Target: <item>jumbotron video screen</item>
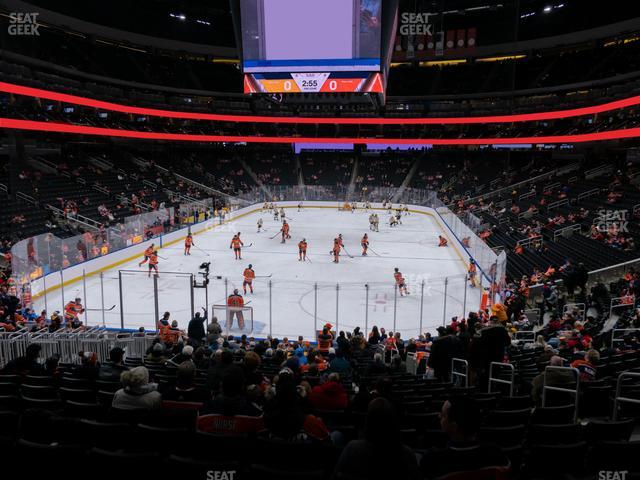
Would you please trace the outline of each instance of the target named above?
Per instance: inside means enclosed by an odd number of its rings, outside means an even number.
[[[381,67],[382,0],[326,0],[320,3],[310,0],[240,0],[242,52],[242,67],[244,74],[244,93],[300,93],[383,92]]]

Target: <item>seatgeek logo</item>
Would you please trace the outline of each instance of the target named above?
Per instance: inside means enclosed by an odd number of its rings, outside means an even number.
[[[403,12],[401,15],[401,24],[399,30],[400,34],[404,36],[415,35],[433,35],[433,25],[429,23],[429,18],[434,15],[430,13],[423,13]]]
[[[39,25],[37,22],[38,12],[25,13],[19,12],[11,12],[9,16],[8,34],[12,36],[39,36]]]

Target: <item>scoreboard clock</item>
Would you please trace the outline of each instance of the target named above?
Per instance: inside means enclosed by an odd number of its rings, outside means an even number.
[[[362,72],[303,72],[299,73],[280,73],[244,74],[244,93],[353,93],[357,92],[368,93],[383,93],[384,88],[380,73]]]

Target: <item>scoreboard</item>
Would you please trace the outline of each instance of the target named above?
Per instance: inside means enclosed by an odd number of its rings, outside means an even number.
[[[384,89],[381,74],[376,72],[313,72],[244,74],[244,93],[341,93],[350,92],[373,93],[383,93]]]
[[[232,12],[236,21],[236,34],[241,46],[241,67],[243,74],[243,89],[246,94],[327,93],[371,93],[384,94],[385,84],[385,71],[382,65],[381,35],[383,24],[382,0],[267,0],[231,0]]]

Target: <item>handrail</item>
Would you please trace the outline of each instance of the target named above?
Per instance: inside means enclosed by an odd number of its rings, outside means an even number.
[[[74,215],[72,216],[67,214],[62,210],[50,204],[46,204],[45,208],[50,210],[69,221],[81,224],[91,229],[99,230],[100,223],[92,219],[79,214]]]
[[[568,199],[565,198],[554,202],[549,203],[547,206],[547,212],[551,211],[553,209],[566,205],[570,204],[569,203]]]
[[[622,379],[625,377],[632,378],[640,378],[640,372],[632,372],[628,371],[626,372],[621,372],[617,380],[616,392],[614,400],[612,419],[616,421],[618,417],[618,407],[620,402],[625,403],[640,404],[640,399],[629,398],[621,396]]]
[[[613,349],[615,344],[615,342],[619,342],[624,341],[624,338],[616,338],[616,332],[640,332],[640,328],[627,328],[623,329],[612,329],[611,332],[612,332],[611,337],[610,347]]]
[[[579,201],[585,198],[587,198],[596,195],[600,193],[600,188],[594,188],[592,189],[582,193],[577,196],[577,200]]]
[[[147,186],[155,190],[157,190],[158,186],[157,184],[150,181],[146,179],[143,179],[142,184],[143,182],[143,185]]]
[[[22,192],[18,191],[16,194],[16,197],[21,199],[35,206],[38,204],[38,203],[35,198]]]
[[[454,377],[462,377],[464,380],[464,387],[468,389],[469,383],[469,365],[467,360],[458,358],[452,358],[451,365],[451,382],[454,383]],[[456,363],[464,367],[464,373],[458,372],[455,369]]]
[[[579,224],[575,224],[573,225],[567,226],[560,229],[554,231],[553,234],[553,239],[554,241],[561,236],[568,236],[567,233],[572,232],[572,234],[576,232],[580,232],[581,230],[581,225]]]
[[[546,407],[547,391],[553,391],[564,392],[573,394],[575,399],[574,406],[574,424],[577,420],[578,416],[579,390],[580,384],[580,373],[578,369],[572,367],[552,366],[546,366],[545,371],[543,389],[542,407]],[[575,389],[568,388],[550,385],[547,384],[547,377],[546,373],[549,371],[570,371],[574,373],[576,378]]]
[[[535,332],[531,330],[519,330],[521,331],[516,331],[514,335],[515,339],[516,340],[521,341],[525,344],[528,344],[535,343],[536,337],[536,332]]]
[[[509,363],[497,362],[491,362],[489,371],[488,388],[488,392],[491,393],[491,388],[493,383],[497,383],[506,384],[510,386],[510,396],[513,396],[514,389],[515,369],[513,365]],[[495,364],[495,366],[499,365],[503,367],[508,367],[510,371],[510,380],[506,380],[499,378],[493,377],[493,370]]]

